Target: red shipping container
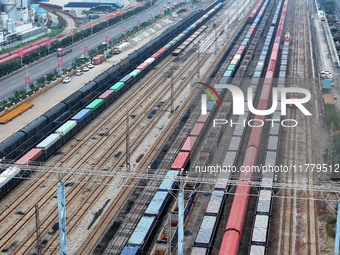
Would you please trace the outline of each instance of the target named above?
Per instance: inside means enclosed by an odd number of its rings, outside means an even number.
[[[155,53],[151,56],[151,58],[155,58],[156,60],[160,55],[161,57],[162,53],[157,52]]]
[[[158,50],[157,53],[161,53],[162,54],[168,50],[166,48],[162,48]]]
[[[22,157],[17,161],[16,160],[15,164],[20,165],[27,165],[29,164],[36,159],[41,155],[42,155],[42,150],[38,149],[32,149]]]
[[[196,123],[192,130],[191,129],[190,136],[199,136],[201,133],[204,127],[204,123]]]
[[[101,99],[106,100],[111,97],[114,93],[114,91],[112,90],[108,90],[106,91],[99,96],[98,98]]]
[[[147,63],[143,63],[139,65],[139,67],[138,65],[136,69],[143,70],[147,68],[149,64]]]
[[[176,158],[171,167],[172,170],[179,170],[184,169],[189,159],[189,153],[187,152],[179,152],[179,153]]]
[[[191,152],[197,140],[197,137],[195,137],[189,136],[186,140],[183,146],[182,145],[181,151],[186,152]]]
[[[197,123],[205,123],[209,117],[210,116],[210,112],[206,112],[208,113],[204,115],[205,114],[201,114],[197,121]]]

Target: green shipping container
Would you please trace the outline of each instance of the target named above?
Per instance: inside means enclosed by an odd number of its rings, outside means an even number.
[[[233,71],[235,69],[235,65],[229,65],[227,69],[229,71]]]
[[[93,110],[92,111],[96,109],[102,104],[103,104],[104,100],[102,99],[95,99],[95,100],[90,103],[90,104],[86,106],[86,110],[87,109]]]
[[[77,122],[72,120],[70,120],[68,121],[55,131],[55,133],[60,134],[62,136],[64,136],[65,135],[77,125]]]
[[[110,90],[114,90],[116,92],[121,89],[124,85],[124,82],[117,82],[117,83],[113,85],[110,89]]]
[[[128,75],[130,75],[135,77],[142,71],[138,69],[137,69],[133,71]]]

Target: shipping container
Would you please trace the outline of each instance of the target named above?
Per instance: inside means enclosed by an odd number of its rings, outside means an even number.
[[[110,89],[111,90],[115,91],[115,92],[119,91],[123,86],[124,88],[124,82],[118,82],[114,84]]]
[[[121,79],[120,78],[120,82],[124,82],[122,83],[127,84],[135,77],[131,75],[127,75],[125,76]]]
[[[227,69],[229,71],[234,71],[235,67],[235,65],[229,65]]]
[[[149,65],[155,61],[155,58],[149,57],[151,58],[146,59],[144,62],[149,64]]]
[[[93,111],[97,109],[99,106],[103,104],[104,100],[100,99],[95,99],[95,100],[90,103],[90,104],[86,106],[86,109],[89,109]]]
[[[144,62],[138,66],[137,67],[136,69],[143,70],[145,70],[149,65],[150,64]]]
[[[104,54],[99,54],[101,55],[98,55],[92,58],[92,63],[95,65],[100,64],[102,62],[106,59]]]
[[[173,189],[176,184],[176,177],[180,176],[178,171],[170,171],[172,170],[168,171],[164,179],[158,189],[158,190],[163,191],[168,191]]]
[[[241,139],[241,137],[235,136],[233,136],[229,145],[228,150],[229,151],[233,151],[237,152],[239,150]]]
[[[265,246],[251,245],[251,247],[249,255],[265,255]]]
[[[217,201],[212,201],[210,200],[207,207],[205,214],[205,215],[214,216],[218,216],[220,212],[222,205],[222,203]]]
[[[278,147],[278,136],[269,136],[268,142],[268,146],[267,150],[273,151],[277,151]]]
[[[191,136],[189,136],[186,140],[184,144],[181,149],[181,151],[188,152],[192,152],[193,147],[194,147],[197,140],[197,137]]]
[[[87,109],[83,109],[80,111],[75,115],[70,119],[72,120],[76,120],[74,121],[80,122],[82,121],[92,113],[91,110]]]
[[[192,252],[191,250],[191,255],[206,255],[208,254],[208,250],[207,248],[199,247],[193,247]]]
[[[122,251],[121,255],[137,255],[138,253],[138,247],[124,247],[123,251]]]
[[[208,113],[204,115],[205,114],[201,114],[197,121],[197,123],[206,123],[208,118],[209,118],[210,114],[210,112],[206,112]]]
[[[28,152],[22,157],[17,161],[16,160],[15,164],[20,165],[27,165],[31,163],[33,161],[39,158],[42,154],[42,150],[40,149],[32,149]]]
[[[212,239],[213,234],[215,230],[215,226],[217,218],[214,216],[209,216],[205,215],[202,222],[198,233],[195,240],[194,244],[195,246],[208,247],[211,245]]]
[[[146,216],[154,217],[158,218],[162,212],[168,200],[169,196],[169,195],[168,191],[157,191],[149,204],[144,214]]]
[[[160,57],[162,54],[163,53],[157,52],[155,53],[150,57],[156,59]]]
[[[179,152],[179,153],[176,158],[171,167],[172,170],[180,170],[185,168],[190,156],[188,155],[191,155],[187,152]]]
[[[136,69],[129,74],[135,77],[142,71],[138,69]]]
[[[225,71],[226,72],[222,75],[225,76],[229,76],[227,77],[231,76],[232,72],[233,71],[227,71],[229,70]]]
[[[212,193],[210,200],[210,201],[221,202],[224,200],[224,191],[222,191],[214,190]]]
[[[143,216],[139,222],[136,228],[130,238],[128,242],[128,246],[130,247],[134,247],[143,248],[149,238],[155,223],[155,217],[149,217]]]
[[[202,132],[204,128],[204,124],[202,123],[196,123],[190,133],[190,136],[199,136]]]
[[[77,122],[73,120],[70,120],[68,121],[56,130],[55,133],[60,134],[62,136],[66,135],[69,132],[74,128],[77,126]]]
[[[105,101],[107,100],[113,96],[115,92],[112,90],[108,90],[104,92],[97,98],[99,99],[103,99]]]
[[[251,242],[252,245],[266,245],[266,241],[267,229],[259,228],[254,228]]]
[[[61,137],[60,134],[55,134],[56,133],[49,135],[49,136],[36,146],[36,148],[40,149],[44,151],[49,149],[52,146],[59,141]]]

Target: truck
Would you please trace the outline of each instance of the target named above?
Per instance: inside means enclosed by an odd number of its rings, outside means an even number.
[[[57,53],[57,57],[61,57],[73,51],[71,50],[73,49],[68,49],[58,48],[56,52]]]
[[[121,51],[118,47],[114,47],[116,48],[113,48],[112,54],[118,55],[117,54],[121,53]]]
[[[104,54],[99,54],[101,55],[98,55],[92,58],[92,63],[95,65],[97,65],[103,62],[106,58]]]

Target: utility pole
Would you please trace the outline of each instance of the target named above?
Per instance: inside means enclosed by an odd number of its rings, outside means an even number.
[[[170,98],[171,102],[171,106],[170,113],[173,113],[175,111],[174,106],[174,94],[173,77],[174,69],[175,68],[171,67],[170,72],[171,86],[170,91],[171,89],[170,93],[171,92]]]
[[[217,27],[216,23],[213,23],[213,27],[215,34],[215,50],[214,55],[218,54],[217,53],[217,32],[216,25]]]
[[[126,163],[127,171],[130,171],[130,153],[129,136],[129,114],[127,114],[126,119]]]
[[[58,190],[57,194],[58,200],[58,208],[59,228],[60,248],[59,247],[60,253],[60,255],[67,255],[67,241],[66,222],[66,212],[65,193],[65,186],[64,182],[60,177],[59,179],[59,183],[57,184]]]
[[[178,215],[178,255],[183,255],[183,251],[184,231],[184,189],[183,185],[184,185],[181,180],[183,175],[184,170],[182,167],[179,177],[180,177],[179,184],[179,190],[180,188],[178,199],[179,212]]]
[[[199,47],[200,41],[199,41],[195,44],[194,44],[197,50],[197,76],[199,79],[200,75],[200,70],[199,66],[200,62],[199,64],[200,59],[199,56],[200,54],[199,49],[200,51]]]
[[[35,206],[36,223],[36,227],[37,243],[37,253],[38,255],[42,255],[41,249],[41,245],[40,228],[39,211],[39,207],[37,203]]]

